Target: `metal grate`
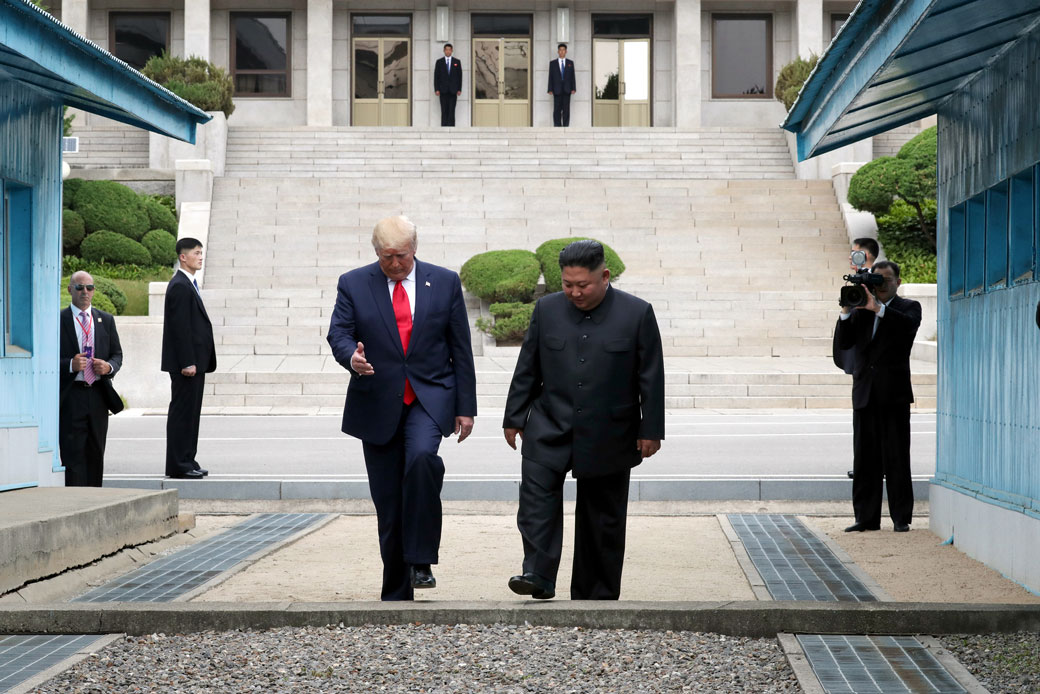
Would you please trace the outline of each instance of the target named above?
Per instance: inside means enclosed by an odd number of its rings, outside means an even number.
[[[820,635],[798,635],[799,642],[817,678],[827,694],[965,694],[966,690],[958,683],[923,644],[913,637]]]
[[[72,602],[167,602],[175,600],[258,552],[282,541],[324,518],[327,514],[260,514],[215,536],[160,559],[76,598]]]
[[[728,520],[740,539],[772,597],[777,600],[872,602],[878,600],[863,583],[838,559],[830,549],[794,516],[775,514],[733,514],[728,516]]]
[[[89,646],[102,637],[95,635],[32,635],[6,636],[0,635],[0,693],[9,691],[19,684],[58,664]]]

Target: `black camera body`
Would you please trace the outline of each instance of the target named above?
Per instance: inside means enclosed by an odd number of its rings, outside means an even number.
[[[873,287],[878,287],[884,284],[885,277],[878,273],[874,273],[867,269],[863,269],[854,274],[843,275],[843,278],[848,284],[840,289],[839,305],[843,307],[855,308],[867,305],[867,291],[874,291]]]

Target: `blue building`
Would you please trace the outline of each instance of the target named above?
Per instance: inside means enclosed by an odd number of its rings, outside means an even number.
[[[61,145],[63,106],[70,106],[193,143],[196,125],[209,121],[210,117],[143,76],[25,0],[0,0],[0,259],[0,491],[31,486],[64,484],[58,453],[58,286],[61,269]]]
[[[1035,592],[1040,592],[1040,333],[1034,320],[1040,287],[1040,0],[863,0],[832,42],[783,125],[798,135],[799,158],[807,158],[931,114],[938,114],[939,372],[937,410],[937,464],[930,494],[932,531]]]

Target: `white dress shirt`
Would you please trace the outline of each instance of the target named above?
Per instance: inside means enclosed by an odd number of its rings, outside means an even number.
[[[402,285],[408,297],[411,314],[414,320],[415,308],[415,265],[413,261],[413,266],[408,276],[402,281]],[[388,290],[391,298],[391,305],[393,302],[393,293],[397,281],[387,277]]]

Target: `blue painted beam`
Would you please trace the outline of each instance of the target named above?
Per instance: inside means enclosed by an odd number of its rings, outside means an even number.
[[[858,141],[916,121],[935,114],[936,110],[933,104],[927,103],[914,108],[891,114],[881,119],[875,120],[856,127],[827,134],[816,147],[815,152],[819,154],[831,151],[852,142]]]

